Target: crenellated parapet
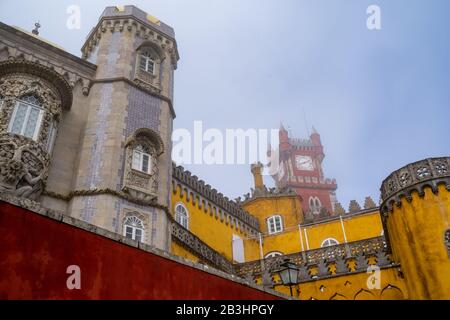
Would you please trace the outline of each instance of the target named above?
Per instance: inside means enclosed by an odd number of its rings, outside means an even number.
[[[189,171],[180,166],[173,165],[172,172],[173,193],[177,192],[177,188],[181,190],[181,196],[186,195],[186,200],[191,201],[196,205],[203,209],[205,213],[207,212],[224,222],[242,230],[250,234],[254,235],[258,232],[260,227],[257,219],[241,208],[241,206],[236,202],[230,199],[207,184]]]
[[[429,158],[409,164],[391,173],[383,182],[381,188],[381,197],[382,201],[381,210],[384,215],[392,211],[394,205],[401,206],[401,197],[411,201],[411,193],[414,191],[418,192],[419,196],[424,197],[424,187],[430,187],[433,192],[438,193],[438,184],[444,184],[450,192],[450,157],[442,157],[438,158]]]

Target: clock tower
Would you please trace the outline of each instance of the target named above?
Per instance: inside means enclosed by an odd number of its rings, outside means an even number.
[[[325,156],[320,136],[314,127],[309,139],[303,139],[291,138],[285,128],[281,125],[279,133],[279,161],[280,161],[278,173],[273,176],[278,188],[288,187],[294,190],[303,199],[303,209],[306,215],[312,218],[319,216],[334,215],[334,206],[337,201],[335,193],[337,187],[336,179],[325,179],[322,167],[322,162]]]

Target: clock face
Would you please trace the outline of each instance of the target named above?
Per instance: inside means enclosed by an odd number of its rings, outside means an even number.
[[[314,169],[312,158],[308,156],[301,156],[299,155],[295,157],[296,162],[296,166],[298,170],[302,170],[313,171]]]

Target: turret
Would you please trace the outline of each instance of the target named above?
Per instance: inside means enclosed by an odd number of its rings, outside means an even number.
[[[394,261],[400,264],[408,290],[410,299],[450,299],[450,161],[450,157],[427,159],[410,164],[394,172],[383,181],[381,188],[382,203],[381,208],[382,219],[389,246]]]
[[[262,189],[264,188],[264,184],[262,174],[263,166],[259,161],[258,163],[252,164],[251,167],[251,171],[253,175],[254,179],[254,186],[255,190]]]

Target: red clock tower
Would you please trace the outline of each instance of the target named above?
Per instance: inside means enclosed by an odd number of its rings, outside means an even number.
[[[306,214],[313,217],[334,214],[334,206],[337,201],[335,193],[337,186],[336,180],[324,178],[322,166],[322,162],[325,156],[320,136],[314,128],[309,139],[304,139],[290,138],[288,133],[281,124],[279,135],[279,169],[277,174],[273,176],[278,188],[288,187],[294,190],[303,200],[303,209]]]

